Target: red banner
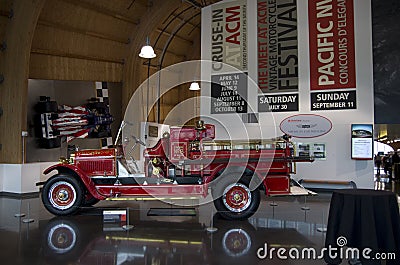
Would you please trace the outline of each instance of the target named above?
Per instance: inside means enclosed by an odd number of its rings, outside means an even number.
[[[344,88],[356,88],[355,60],[354,33],[354,15],[353,0],[309,0],[309,28],[310,68],[311,90],[337,89]]]

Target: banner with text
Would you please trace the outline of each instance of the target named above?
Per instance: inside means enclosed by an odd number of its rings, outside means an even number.
[[[341,91],[329,92],[317,92],[311,93],[311,111],[330,110],[356,109],[357,109],[356,91],[345,91]]]
[[[211,85],[211,114],[236,113],[247,113],[247,79],[248,77],[246,73],[233,73],[229,74],[213,75],[211,77],[212,84]]]
[[[311,90],[337,89],[344,88],[356,88],[355,59],[354,30],[354,13],[353,0],[308,0],[309,16],[309,37]]]
[[[271,111],[275,112],[298,111],[298,94],[290,95],[285,94],[277,95],[266,95],[271,93],[290,92],[298,92],[298,53],[297,10],[296,0],[257,0],[257,37],[258,79],[258,85],[260,89],[264,94],[259,96],[258,105],[259,112]],[[266,103],[271,104],[269,107]]]
[[[258,95],[258,111],[261,112],[281,112],[298,111],[299,107],[298,94],[278,94],[280,95],[273,94],[269,95],[269,94]]]
[[[225,64],[235,67],[239,70],[243,71],[247,71],[248,67],[247,34],[247,5],[245,0],[243,0],[217,4],[212,6],[211,39],[211,45],[212,71],[220,73],[227,72],[222,65]]]

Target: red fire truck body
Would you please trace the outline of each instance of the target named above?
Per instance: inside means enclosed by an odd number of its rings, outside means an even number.
[[[117,148],[94,150],[84,150],[75,152],[70,159],[63,159],[60,163],[45,170],[45,175],[57,169],[58,173],[43,183],[42,200],[47,210],[56,215],[66,215],[75,213],[80,207],[92,205],[100,200],[157,198],[182,199],[201,197],[206,197],[210,189],[213,197],[215,206],[222,216],[227,219],[246,219],[256,211],[260,202],[260,190],[267,195],[291,195],[290,177],[295,171],[295,162],[313,162],[313,157],[294,157],[293,145],[287,136],[274,140],[216,141],[214,125],[207,124],[194,127],[171,128],[169,133],[165,134],[154,147],[144,149],[144,173],[137,173],[126,158],[120,155]]]

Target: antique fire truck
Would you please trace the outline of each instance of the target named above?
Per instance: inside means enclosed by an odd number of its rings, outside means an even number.
[[[46,181],[37,184],[42,186],[42,201],[48,211],[56,215],[67,215],[76,213],[80,208],[93,205],[101,200],[114,200],[118,199],[137,200],[148,198],[160,199],[165,198],[175,199],[204,198],[211,192],[215,206],[221,216],[227,219],[239,220],[248,218],[256,212],[260,203],[260,191],[268,196],[281,195],[295,195],[297,186],[292,185],[291,174],[295,173],[295,162],[313,162],[313,157],[299,157],[294,155],[294,146],[287,135],[271,140],[223,141],[215,140],[215,126],[210,124],[205,124],[200,121],[194,127],[171,127],[169,132],[164,133],[162,137],[154,147],[144,149],[144,173],[137,172],[137,165],[133,163],[129,155],[124,156],[118,147],[106,149],[92,150],[78,150],[68,159],[60,159],[60,163],[46,169],[43,173],[48,174],[53,171],[58,171]],[[144,144],[134,136],[135,143]]]

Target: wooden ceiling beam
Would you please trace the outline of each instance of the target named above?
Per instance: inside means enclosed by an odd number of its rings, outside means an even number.
[[[45,20],[40,20],[39,19],[38,24],[44,26],[51,27],[62,30],[80,34],[94,37],[106,40],[108,40],[116,42],[123,44],[129,44],[129,40],[127,39],[123,39],[115,36],[107,35],[102,33],[91,31],[84,30],[76,27],[74,27],[59,23]]]
[[[92,56],[83,55],[67,53],[62,51],[44,49],[32,48],[31,51],[32,54],[48,55],[52,56],[69,58],[78,59],[82,59],[86,60],[102,62],[117,63],[123,65],[125,60],[121,59],[121,60],[105,58]]]
[[[193,45],[193,41],[186,39],[175,34],[175,36],[174,37],[185,42],[191,44],[189,45]],[[161,33],[169,37],[170,35],[171,37],[172,33],[165,31],[162,30],[158,28],[155,30],[159,33]]]
[[[190,10],[190,7],[185,9],[178,12],[178,15],[177,12],[179,9],[180,11],[180,7],[178,7],[161,23],[164,24],[168,22],[169,25],[173,20],[178,19],[181,21],[187,21],[187,19],[182,18],[181,14],[185,13],[186,11]],[[185,25],[189,25],[195,28],[200,28],[199,26],[194,24],[190,22],[186,22]],[[183,3],[185,3],[184,1]]]
[[[146,4],[145,4],[140,1],[136,0],[131,0],[131,2],[127,8],[128,10],[134,5],[139,5],[143,7],[147,7],[149,6],[147,1]]]
[[[196,25],[191,22],[187,22],[186,24],[185,22],[185,26],[191,26],[191,27],[200,29],[202,28],[198,25]],[[173,14],[173,18],[174,17],[173,19],[180,19],[181,21],[185,21],[188,20],[183,18],[179,15],[177,15]]]
[[[154,64],[151,64],[150,67],[152,69],[159,70],[159,66]],[[142,64],[147,68],[148,66],[148,64]]]
[[[2,16],[8,18],[9,18],[9,17],[11,13],[9,12],[10,11],[0,10],[0,16]]]
[[[61,0],[70,4],[81,7],[88,10],[94,11],[101,14],[112,17],[119,20],[135,25],[137,25],[141,22],[139,20],[135,20],[117,13],[105,8],[92,4],[88,3],[83,0]]]
[[[151,69],[155,69],[153,70],[159,71],[160,69],[158,64],[150,64],[150,70]],[[173,69],[170,69],[166,70],[166,71],[178,74],[182,74],[182,71],[178,71]],[[147,68],[149,65],[148,66],[148,61],[144,61],[142,65],[143,65],[143,67]],[[150,75],[154,74],[155,73],[151,73]],[[165,70],[164,68],[161,70]]]
[[[182,58],[184,60],[186,59],[186,55],[174,53],[174,52],[167,50],[166,53],[169,54],[170,54],[179,58]],[[156,50],[158,54],[161,54],[163,50],[159,48],[155,48],[155,52]]]
[[[200,9],[204,7],[203,4],[204,3],[200,3],[194,0],[185,0],[183,1],[189,4],[198,9]]]

